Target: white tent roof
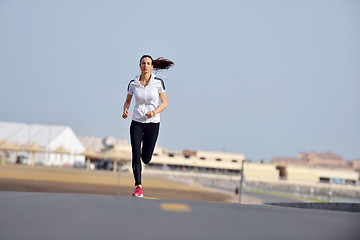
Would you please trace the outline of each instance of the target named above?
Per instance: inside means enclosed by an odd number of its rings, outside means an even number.
[[[11,142],[15,142],[21,144],[26,144],[30,142],[35,142],[41,146],[46,146],[50,143],[69,127],[65,126],[45,125],[30,124],[20,123],[4,122],[0,122],[0,141],[5,139]]]
[[[40,146],[45,148],[49,148],[50,150],[54,150],[62,146],[70,152],[75,152],[77,153],[85,151],[85,147],[83,145],[69,126],[46,125],[32,124],[21,123],[5,122],[0,122],[0,141],[5,140],[22,145],[25,145],[31,142],[36,142]]]

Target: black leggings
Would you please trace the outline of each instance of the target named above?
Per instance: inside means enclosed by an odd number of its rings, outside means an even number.
[[[135,186],[141,185],[141,173],[142,169],[141,162],[140,157],[144,164],[148,164],[151,160],[153,152],[155,147],[156,141],[158,136],[160,123],[143,123],[132,121],[130,128],[130,132],[132,151],[132,165],[135,182]],[[142,148],[140,147],[142,142]]]

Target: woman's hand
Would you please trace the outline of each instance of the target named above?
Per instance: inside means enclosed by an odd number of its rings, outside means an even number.
[[[122,117],[125,119],[128,117],[129,113],[128,109],[126,108],[125,107]]]
[[[153,111],[148,111],[145,115],[149,118],[151,118],[155,116],[155,112]]]

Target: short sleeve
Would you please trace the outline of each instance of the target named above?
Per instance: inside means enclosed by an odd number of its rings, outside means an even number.
[[[133,95],[134,91],[134,85],[132,84],[134,81],[135,80],[131,80],[128,85],[127,91],[129,95]]]
[[[158,93],[160,94],[164,92],[165,92],[166,88],[165,90],[165,86],[164,82],[161,78],[157,78],[157,76],[155,79],[159,80],[158,87]]]

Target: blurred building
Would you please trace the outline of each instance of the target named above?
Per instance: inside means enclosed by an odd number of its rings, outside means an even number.
[[[187,149],[183,150],[173,149],[169,149],[158,147],[156,147],[154,151],[150,166],[154,167],[161,168],[166,165],[170,169],[175,169],[185,171],[191,171],[213,173],[228,173],[239,174],[241,167],[241,162],[245,159],[244,154],[230,153],[219,152],[201,151],[191,151]]]
[[[86,149],[86,155],[90,170],[91,169],[98,169],[111,170],[115,171],[126,166],[126,168],[130,169],[131,161],[131,157],[132,153],[131,148],[127,140],[116,139],[112,136],[108,136],[103,138],[82,136],[83,137],[78,137],[87,150]]]
[[[90,148],[96,152],[101,152],[107,148],[110,148],[114,146],[115,145],[124,145],[129,146],[129,142],[127,140],[119,139],[115,139],[114,137],[110,136],[102,138],[95,137],[91,136],[92,137],[84,136],[78,136],[79,139],[86,149]]]
[[[302,166],[315,167],[333,169],[353,169],[353,162],[345,161],[342,157],[331,152],[321,153],[312,152],[308,153],[302,152],[298,154],[298,158],[282,157],[277,157],[270,160],[270,163],[279,165]]]
[[[360,159],[355,159],[353,162],[353,168],[358,171],[360,171]]]
[[[153,155],[153,157],[148,167],[154,169],[161,169],[166,168],[170,170],[191,171],[210,173],[218,173],[239,174],[241,167],[241,163],[244,158],[243,154],[200,151],[191,151],[187,149],[183,150],[177,149],[162,148],[156,145]],[[79,137],[80,140],[87,149],[90,148],[99,153],[104,152],[108,150],[115,149],[121,150],[122,155],[124,159],[131,161],[131,146],[127,140],[116,139],[113,137],[98,138],[94,137]]]
[[[287,184],[318,184],[331,183],[341,185],[357,185],[359,180],[359,173],[355,171],[341,158],[335,155],[329,153],[325,154],[316,154],[312,153],[308,154],[301,153],[299,158],[274,158],[271,164],[265,163],[254,163],[245,161],[243,173],[246,180],[251,181],[277,182]],[[209,174],[220,176],[232,175],[239,176],[242,164],[242,162],[245,158],[243,154],[217,152],[178,150],[174,150],[157,147],[154,152],[153,159],[149,165],[158,169],[198,173]],[[324,164],[333,168],[324,168]]]
[[[72,165],[76,162],[80,162],[84,163],[85,157],[79,154],[84,152],[85,148],[73,131],[69,126],[47,125],[33,124],[6,122],[0,122],[0,142],[6,141],[18,147],[10,151],[3,151],[7,152],[5,161],[14,163],[19,161],[19,159],[27,159],[26,164],[30,164],[30,152],[26,152],[24,149],[31,144],[35,144],[40,147],[37,151],[32,153],[34,157],[34,161],[36,165],[58,166],[61,165]]]
[[[353,170],[351,166],[339,156],[331,153],[319,154],[313,152],[311,153],[300,153],[298,158],[281,157],[275,158],[269,163],[260,163],[244,162],[244,176],[247,181],[277,182],[284,184],[305,184],[309,185],[318,184],[322,185],[328,183],[340,185],[357,185],[359,180],[359,173]],[[196,176],[219,177],[228,178],[239,177],[243,162],[245,158],[244,154],[234,153],[203,151],[185,149],[172,149],[156,146],[154,151],[152,160],[145,168],[146,170],[167,172],[171,174],[184,174]],[[122,156],[129,160],[127,164],[131,164],[131,147],[127,140],[118,140],[111,137],[102,138],[86,137],[79,138],[87,148],[92,148],[98,152],[102,152],[107,149],[118,148],[122,150]],[[360,159],[358,162],[360,168]],[[131,171],[131,167],[127,168]]]
[[[279,179],[291,182],[314,183],[331,183],[343,185],[357,185],[359,181],[359,173],[354,171],[360,167],[360,163],[357,159],[353,162],[349,161],[345,161],[342,157],[331,152],[321,153],[309,152],[311,153],[300,152],[297,158],[281,157],[277,157],[270,160],[270,164],[275,166],[279,173]]]

